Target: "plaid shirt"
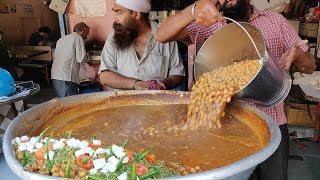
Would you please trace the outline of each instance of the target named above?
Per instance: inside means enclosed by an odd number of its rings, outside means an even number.
[[[295,43],[301,40],[301,39],[295,31],[283,16],[277,13],[266,11],[262,11],[257,9],[253,6],[253,13],[250,18],[248,22],[253,25],[260,30],[262,34],[268,50],[269,50],[270,54],[275,61],[279,61],[282,54],[286,51]],[[199,34],[197,39],[197,43],[201,44],[205,42],[211,35],[222,27],[226,25],[225,23],[217,23],[208,28],[204,28],[200,26],[194,22],[186,28],[190,39],[184,42],[189,45],[194,43],[197,32],[199,29]],[[285,124],[287,121],[284,111],[284,103],[282,102],[275,106],[271,107],[258,107],[251,102],[246,102],[258,108],[272,117],[277,123],[279,125]],[[189,46],[189,49],[193,55],[189,59],[189,74],[193,75],[192,71],[193,63],[194,48]],[[306,45],[301,48],[304,52],[308,50],[308,46]],[[189,76],[189,80],[194,78]]]

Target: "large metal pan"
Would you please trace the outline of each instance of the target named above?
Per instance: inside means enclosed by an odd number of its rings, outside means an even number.
[[[23,168],[16,159],[11,142],[15,137],[27,134],[32,136],[40,132],[44,124],[50,124],[54,125],[64,120],[67,121],[84,113],[88,113],[107,108],[111,108],[116,106],[135,105],[147,105],[170,104],[187,104],[189,100],[189,93],[185,92],[163,91],[123,91],[119,92],[105,92],[86,94],[59,99],[54,99],[34,107],[20,114],[9,126],[4,137],[4,154],[7,162],[12,171],[23,179],[61,179],[54,177],[23,171]],[[276,123],[267,115],[257,109],[245,104],[234,102],[227,108],[227,112],[236,117],[246,119],[250,113],[255,114],[258,121],[263,123],[264,128],[267,132],[260,132],[259,138],[264,138],[266,146],[261,150],[254,154],[248,157],[236,162],[223,167],[200,173],[179,177],[175,177],[171,179],[236,179],[234,180],[248,179],[256,166],[268,158],[277,148],[281,139],[280,131]]]

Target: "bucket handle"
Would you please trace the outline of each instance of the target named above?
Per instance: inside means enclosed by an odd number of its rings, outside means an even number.
[[[260,59],[260,60],[264,60],[263,59],[253,39],[246,29],[239,23],[236,21],[228,17],[223,17],[226,19],[231,21],[239,26],[246,34],[249,38],[253,45]],[[195,41],[195,54],[197,53],[197,41],[199,32],[201,28],[199,28],[196,34]],[[196,57],[195,55],[194,57],[194,62],[196,58]]]

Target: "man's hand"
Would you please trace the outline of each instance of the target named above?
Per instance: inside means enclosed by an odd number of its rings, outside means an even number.
[[[134,86],[133,89],[138,90],[148,90],[148,82],[146,81],[137,81]]]
[[[289,50],[288,50],[281,56],[279,64],[282,67],[287,70],[289,70],[291,65],[293,62],[297,57],[298,52],[297,50],[308,43],[308,40],[302,40],[295,43],[291,46]]]
[[[163,82],[156,80],[152,80],[148,81],[148,90],[165,90],[166,88],[166,87]]]
[[[220,14],[218,9],[216,6],[216,5],[218,2],[218,0],[199,0],[196,5],[195,7],[194,14],[195,21],[200,25],[206,27],[208,27],[218,22],[224,22],[225,20],[221,14]]]
[[[90,80],[94,81],[96,77],[98,74],[98,73],[97,69],[93,66],[89,65],[88,63],[84,63],[83,66],[84,71],[85,73],[85,77],[86,79],[90,79]]]

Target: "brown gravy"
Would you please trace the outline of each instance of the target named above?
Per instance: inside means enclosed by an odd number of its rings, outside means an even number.
[[[260,150],[265,144],[265,142],[260,142],[258,136],[249,126],[226,113],[225,117],[221,120],[222,128],[208,130],[207,128],[189,131],[180,131],[178,127],[186,121],[187,110],[188,104],[168,104],[164,105],[137,105],[111,108],[97,111],[86,114],[58,126],[54,130],[54,137],[66,137],[69,130],[74,130],[74,136],[80,139],[89,139],[95,134],[105,144],[121,144],[129,136],[129,141],[127,147],[135,151],[144,151],[154,146],[154,153],[159,160],[165,160],[174,162],[178,162],[191,167],[200,166],[202,170],[208,170],[226,165],[242,159]]]

